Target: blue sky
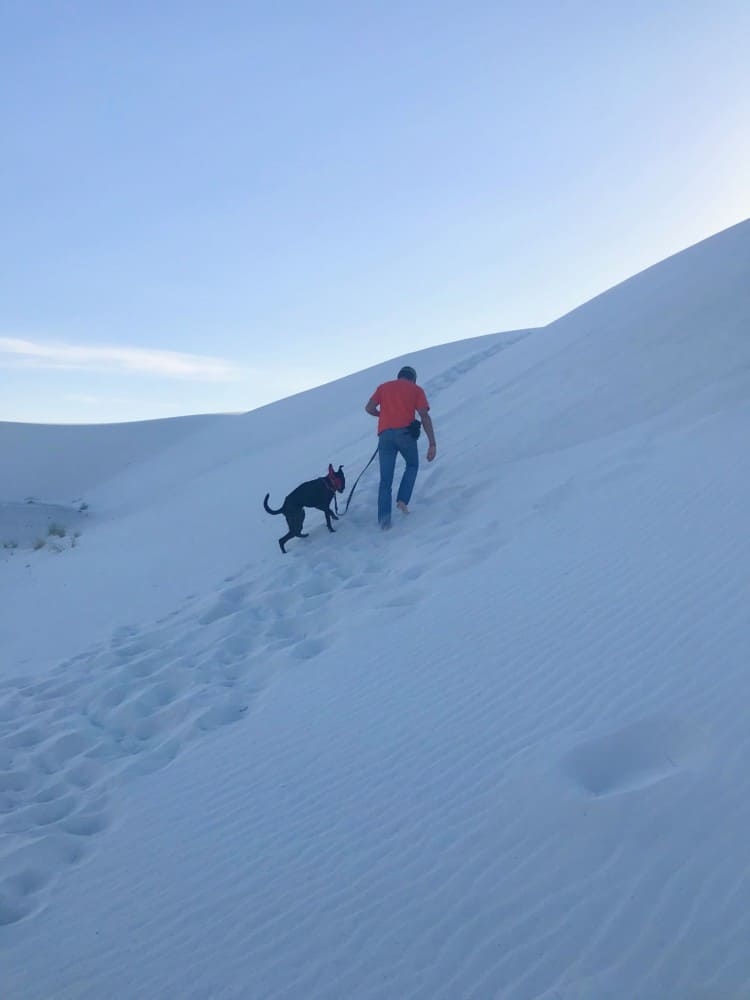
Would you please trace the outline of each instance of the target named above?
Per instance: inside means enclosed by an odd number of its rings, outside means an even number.
[[[116,2],[0,0],[0,218],[0,419],[54,422],[98,422],[250,408],[412,350],[494,331],[545,324],[621,279],[750,215],[750,3],[738,2],[414,2]]]

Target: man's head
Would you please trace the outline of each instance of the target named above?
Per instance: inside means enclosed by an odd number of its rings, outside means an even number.
[[[416,371],[410,366],[405,366],[400,369],[397,377],[400,379],[406,379],[412,382],[416,383],[417,377]]]

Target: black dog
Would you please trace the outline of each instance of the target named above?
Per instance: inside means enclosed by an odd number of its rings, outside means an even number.
[[[334,532],[331,519],[338,519],[338,515],[329,509],[336,492],[342,493],[345,488],[345,478],[341,465],[336,472],[329,463],[328,475],[301,484],[287,496],[281,508],[274,511],[268,504],[270,494],[266,494],[263,504],[266,511],[273,515],[284,514],[289,528],[289,532],[278,540],[282,552],[286,553],[285,544],[293,537],[308,537],[302,531],[305,515],[305,506],[323,511],[329,531]]]

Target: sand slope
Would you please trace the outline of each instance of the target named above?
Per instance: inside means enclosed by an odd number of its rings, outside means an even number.
[[[265,491],[277,501],[298,482],[342,461],[351,482],[374,448],[374,426],[361,410],[374,385],[397,370],[398,361],[240,417],[192,418],[152,444],[148,424],[98,430],[96,446],[53,428],[2,428],[6,439],[26,435],[6,505],[23,500],[23,455],[39,476],[38,449],[53,441],[65,471],[76,453],[91,474],[79,489],[67,473],[33,481],[41,503],[86,498],[93,519],[75,548],[0,564],[4,655],[0,686],[0,958],[6,997],[501,998],[564,1000],[750,997],[750,810],[744,790],[750,755],[747,721],[750,582],[748,435],[750,414],[750,225],[746,222],[630,280],[543,330],[502,334],[432,349],[413,359],[432,403],[440,458],[421,470],[410,515],[384,535],[374,525],[376,473],[364,477],[349,513],[329,536],[321,516],[309,516],[310,535],[281,558],[275,540],[284,527],[259,507]]]

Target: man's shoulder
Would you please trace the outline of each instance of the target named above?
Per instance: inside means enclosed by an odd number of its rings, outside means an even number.
[[[398,382],[404,380],[389,380],[382,383],[377,387],[377,391],[386,391],[384,392],[393,391],[394,389],[398,390]]]
[[[384,393],[388,395],[392,395],[405,401],[415,399],[421,401],[426,399],[424,389],[416,383],[410,381],[405,379],[395,379],[386,381],[378,385],[376,392],[379,394]]]

